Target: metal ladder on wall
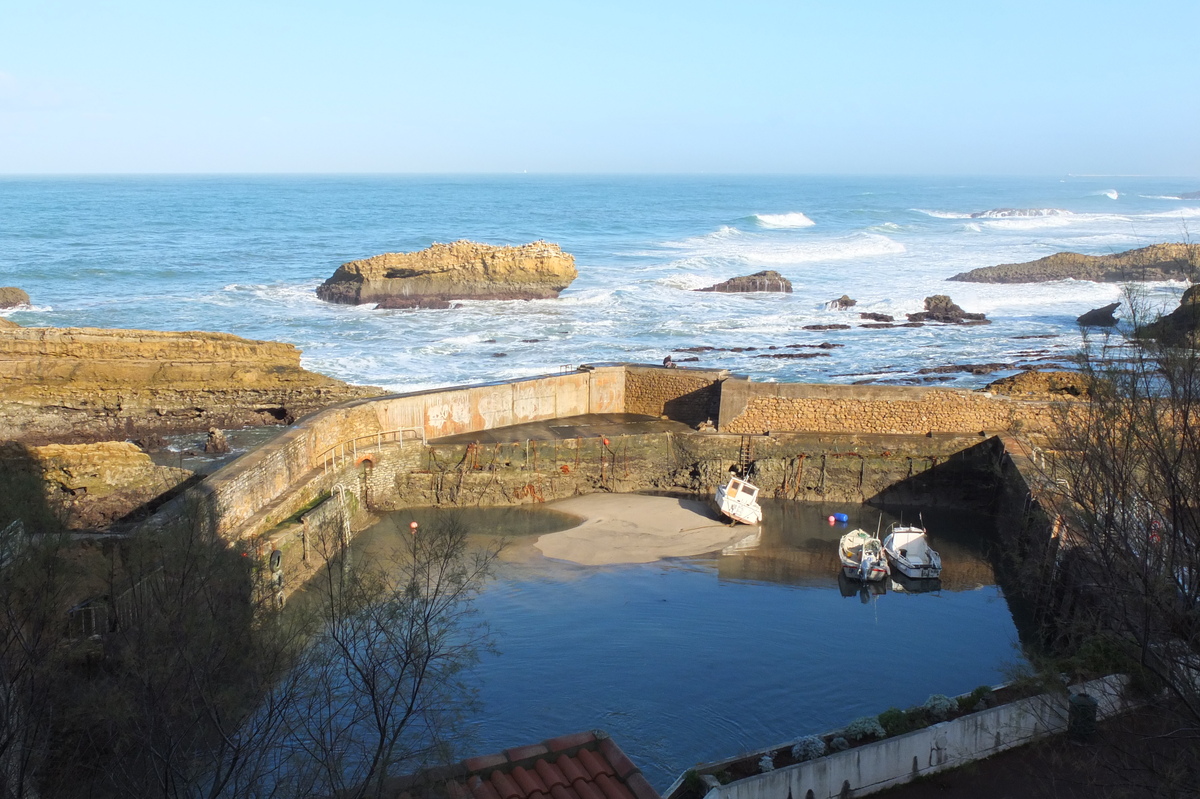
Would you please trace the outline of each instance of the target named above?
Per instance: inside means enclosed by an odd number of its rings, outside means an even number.
[[[740,475],[745,476],[753,460],[753,440],[752,436],[744,435],[741,438],[738,461],[738,471]]]

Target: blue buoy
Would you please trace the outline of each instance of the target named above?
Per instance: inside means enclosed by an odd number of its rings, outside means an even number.
[[[848,515],[844,513],[834,513],[832,515],[834,520],[838,522],[845,523],[849,521]]]

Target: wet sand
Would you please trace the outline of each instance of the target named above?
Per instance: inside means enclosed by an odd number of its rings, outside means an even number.
[[[540,536],[535,545],[546,557],[570,561],[584,565],[603,565],[652,562],[661,558],[690,556],[718,550],[745,537],[756,528],[743,525],[730,526],[718,519],[715,511],[708,503],[696,500],[626,494],[594,494],[548,503],[547,508],[583,517],[585,522],[571,529]]]

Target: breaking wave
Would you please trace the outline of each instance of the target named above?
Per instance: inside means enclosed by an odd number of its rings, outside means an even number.
[[[882,234],[861,232],[835,238],[782,241],[760,235],[748,234],[729,228],[723,228],[716,233],[667,245],[682,250],[684,265],[703,266],[715,260],[740,262],[755,265],[782,265],[831,260],[843,260],[901,253],[906,251],[904,245]]]
[[[802,212],[791,212],[782,214],[757,214],[752,217],[761,228],[789,229],[811,227],[816,224]]]
[[[1119,198],[1119,192],[1115,189],[1110,189],[1106,190],[1100,191],[1094,193],[1094,196],[1105,196],[1110,199],[1115,200]]]
[[[1055,208],[1031,208],[1027,209],[1011,208],[999,208],[978,212],[964,213],[960,212],[938,211],[922,209],[911,209],[916,212],[925,214],[934,218],[949,219],[991,219],[1028,218],[1075,215],[1071,211]]]

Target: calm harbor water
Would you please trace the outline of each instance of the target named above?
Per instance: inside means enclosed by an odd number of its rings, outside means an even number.
[[[484,708],[472,721],[470,753],[482,754],[584,729],[606,729],[661,791],[691,765],[843,725],[855,717],[919,703],[934,693],[954,694],[1003,681],[1010,668],[1023,661],[1012,616],[985,556],[993,522],[985,516],[954,512],[927,513],[924,519],[946,566],[940,591],[913,594],[888,584],[883,595],[863,594],[838,580],[837,539],[854,525],[874,530],[880,512],[861,506],[828,506],[776,501],[767,503],[761,538],[736,552],[665,560],[653,564],[588,567],[542,558],[533,545],[538,535],[571,526],[575,520],[546,509],[469,509],[455,513],[482,538],[501,534],[510,542],[496,575],[477,605],[491,627],[500,653],[484,655],[473,677],[479,681]],[[428,524],[440,510],[418,509],[397,512],[355,541],[362,553],[406,535],[410,520]],[[830,526],[825,518],[835,510],[851,514],[849,526]],[[883,514],[884,527],[897,517]]]

